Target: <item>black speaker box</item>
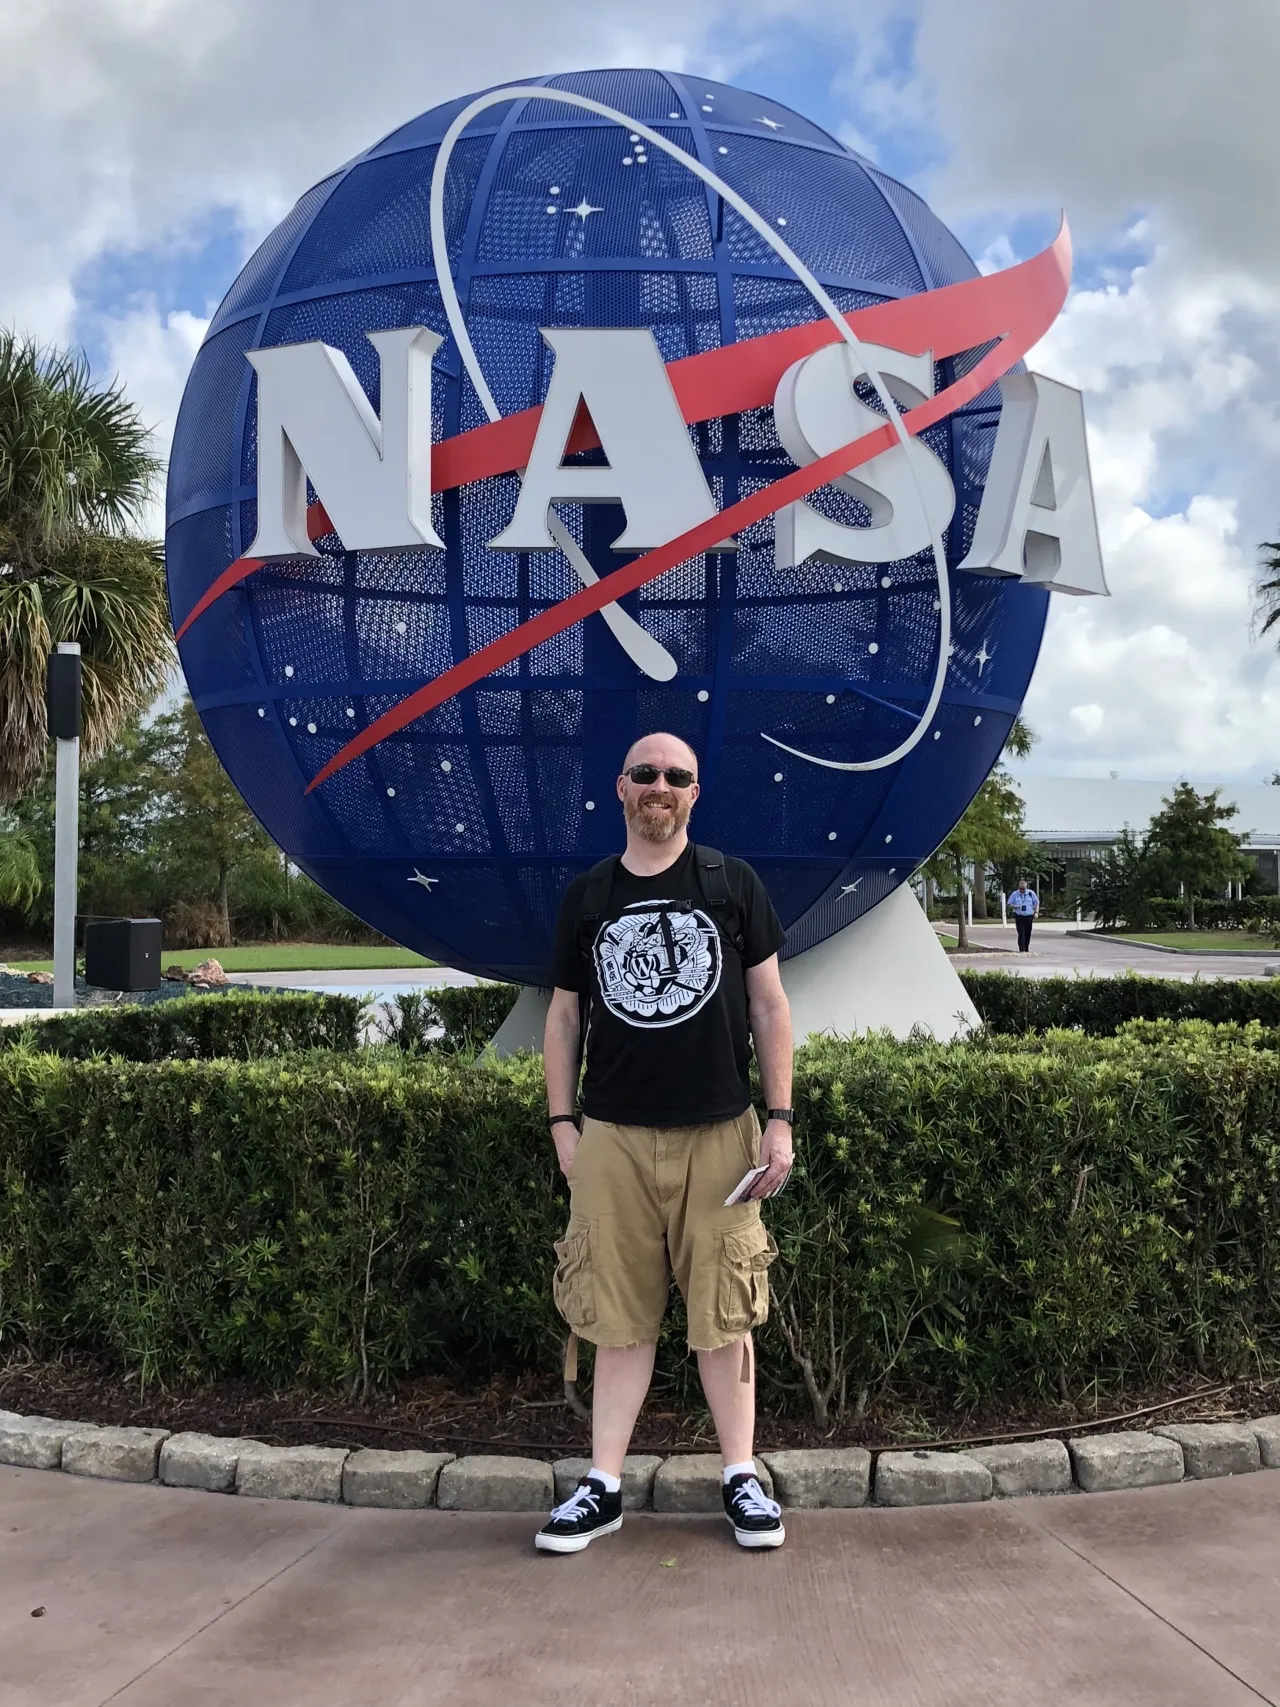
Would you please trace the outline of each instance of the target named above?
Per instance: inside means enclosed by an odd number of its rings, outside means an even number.
[[[82,661],[80,655],[54,652],[49,656],[46,698],[48,725],[49,739],[75,739],[81,736],[82,674]]]
[[[158,988],[161,980],[162,922],[159,918],[93,920],[84,925],[85,984],[113,990],[136,991]]]

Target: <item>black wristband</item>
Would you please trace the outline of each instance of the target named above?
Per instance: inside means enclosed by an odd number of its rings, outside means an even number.
[[[767,1111],[769,1120],[780,1120],[790,1125],[794,1124],[794,1110],[790,1108],[771,1108]]]
[[[571,1115],[549,1116],[549,1125],[553,1127],[558,1124],[565,1123],[576,1125],[578,1124],[576,1117]]]

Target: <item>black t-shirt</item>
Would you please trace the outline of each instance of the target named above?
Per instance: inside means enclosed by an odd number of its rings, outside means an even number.
[[[749,1037],[745,971],[778,952],[784,933],[763,884],[748,864],[726,856],[725,874],[732,907],[711,909],[703,898],[691,844],[672,866],[654,876],[636,876],[617,860],[608,905],[595,932],[589,973],[580,954],[579,924],[588,877],[583,874],[568,887],[558,917],[552,979],[557,988],[581,993],[589,975],[590,997],[583,1106],[590,1117],[619,1124],[683,1126],[736,1118],[749,1106]],[[730,913],[718,930],[712,911]],[[741,952],[730,938],[741,932]]]

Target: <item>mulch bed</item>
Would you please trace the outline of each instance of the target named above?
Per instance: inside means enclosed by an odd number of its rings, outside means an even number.
[[[0,1409],[108,1425],[139,1425],[252,1437],[277,1445],[322,1444],[553,1457],[587,1453],[590,1425],[567,1408],[558,1383],[543,1376],[497,1381],[469,1390],[442,1376],[418,1376],[365,1403],[352,1402],[343,1390],[271,1389],[246,1381],[141,1386],[137,1378],[96,1357],[81,1354],[43,1363],[15,1355],[0,1365]],[[1280,1382],[1245,1381],[1223,1385],[1192,1376],[1163,1387],[1097,1394],[1091,1388],[1074,1400],[989,1403],[963,1412],[928,1406],[927,1396],[898,1394],[882,1398],[861,1421],[824,1431],[802,1418],[759,1417],[758,1437],[761,1450],[846,1445],[880,1448],[944,1444],[983,1444],[999,1438],[1070,1433],[1107,1426],[1145,1427],[1172,1421],[1225,1421],[1280,1412]],[[632,1450],[662,1453],[715,1450],[715,1434],[707,1414],[665,1407],[661,1394],[653,1394],[640,1418]]]

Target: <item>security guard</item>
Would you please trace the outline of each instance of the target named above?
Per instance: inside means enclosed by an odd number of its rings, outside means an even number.
[[[1025,878],[1020,878],[1016,889],[1008,896],[1008,905],[1014,916],[1019,952],[1028,952],[1033,922],[1039,911],[1039,897],[1035,890],[1030,888]]]

